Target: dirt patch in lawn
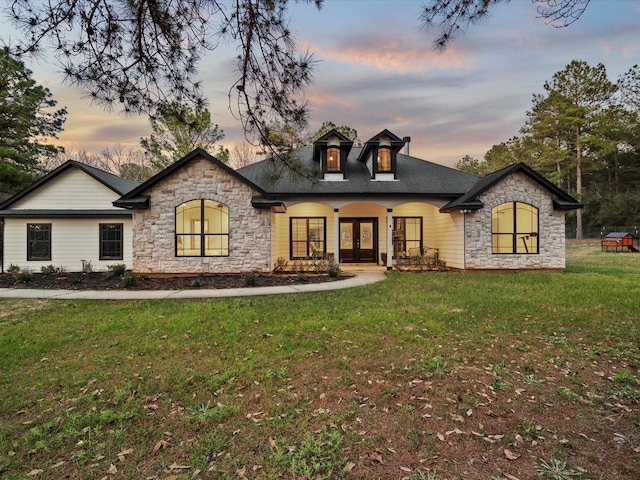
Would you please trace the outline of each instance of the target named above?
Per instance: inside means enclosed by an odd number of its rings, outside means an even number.
[[[191,276],[163,277],[136,275],[133,281],[128,281],[122,276],[117,276],[109,272],[62,272],[48,274],[38,273],[31,274],[29,281],[21,280],[15,275],[9,274],[0,274],[0,288],[64,289],[69,290],[171,290],[194,289],[220,289],[252,287],[281,286],[320,283],[335,281],[349,277],[351,275],[342,275],[336,279],[324,274],[222,274]]]

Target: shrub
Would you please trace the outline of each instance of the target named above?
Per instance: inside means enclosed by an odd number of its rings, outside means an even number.
[[[85,273],[89,273],[93,271],[92,262],[93,261],[89,260],[88,261],[83,259],[82,261],[81,259],[82,265],[82,272]]]
[[[327,268],[327,272],[329,277],[332,278],[337,278],[340,276],[341,272],[340,268],[338,264],[334,262],[330,262]]]
[[[55,266],[51,264],[50,265],[44,266],[41,267],[41,273],[45,274],[49,274],[57,272],[57,270]]]
[[[122,279],[122,285],[126,288],[138,286],[141,280],[140,276],[132,272],[128,272],[126,273],[125,273]]]
[[[24,283],[26,284],[30,282],[33,278],[32,272],[28,269],[24,269],[26,270],[21,271],[16,274],[16,280],[19,282]]]
[[[18,265],[10,264],[7,270],[7,272],[14,275],[20,272],[20,268]]]
[[[126,270],[126,265],[122,263],[121,264],[117,264],[109,265],[108,268],[109,272],[110,271],[113,276],[121,276],[125,274]]]
[[[244,275],[244,280],[243,280],[245,288],[246,287],[253,287],[257,286],[257,273],[255,272],[251,272]]]
[[[283,257],[278,257],[275,262],[274,267],[274,272],[277,273],[282,273],[286,271],[288,266],[288,261]]]

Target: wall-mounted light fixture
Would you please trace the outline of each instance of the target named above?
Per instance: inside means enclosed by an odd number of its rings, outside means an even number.
[[[471,212],[471,210],[469,209],[461,209],[460,212],[462,214],[467,214]]]

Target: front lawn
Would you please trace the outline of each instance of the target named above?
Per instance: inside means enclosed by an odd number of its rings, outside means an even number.
[[[321,479],[529,479],[533,478],[632,479],[640,478],[640,317],[640,254],[601,253],[596,243],[569,244],[566,273],[477,274],[465,273],[388,273],[388,280],[365,287],[312,294],[188,301],[78,301],[0,300],[0,477],[7,479],[147,479]]]

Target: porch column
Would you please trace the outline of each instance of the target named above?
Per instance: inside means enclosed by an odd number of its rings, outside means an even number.
[[[339,209],[334,207],[334,259],[336,264],[340,263],[339,251],[340,249],[340,234],[339,230],[340,226],[339,221]]]
[[[387,212],[387,260],[386,264],[387,270],[392,270],[393,241],[393,209],[388,207]]]

